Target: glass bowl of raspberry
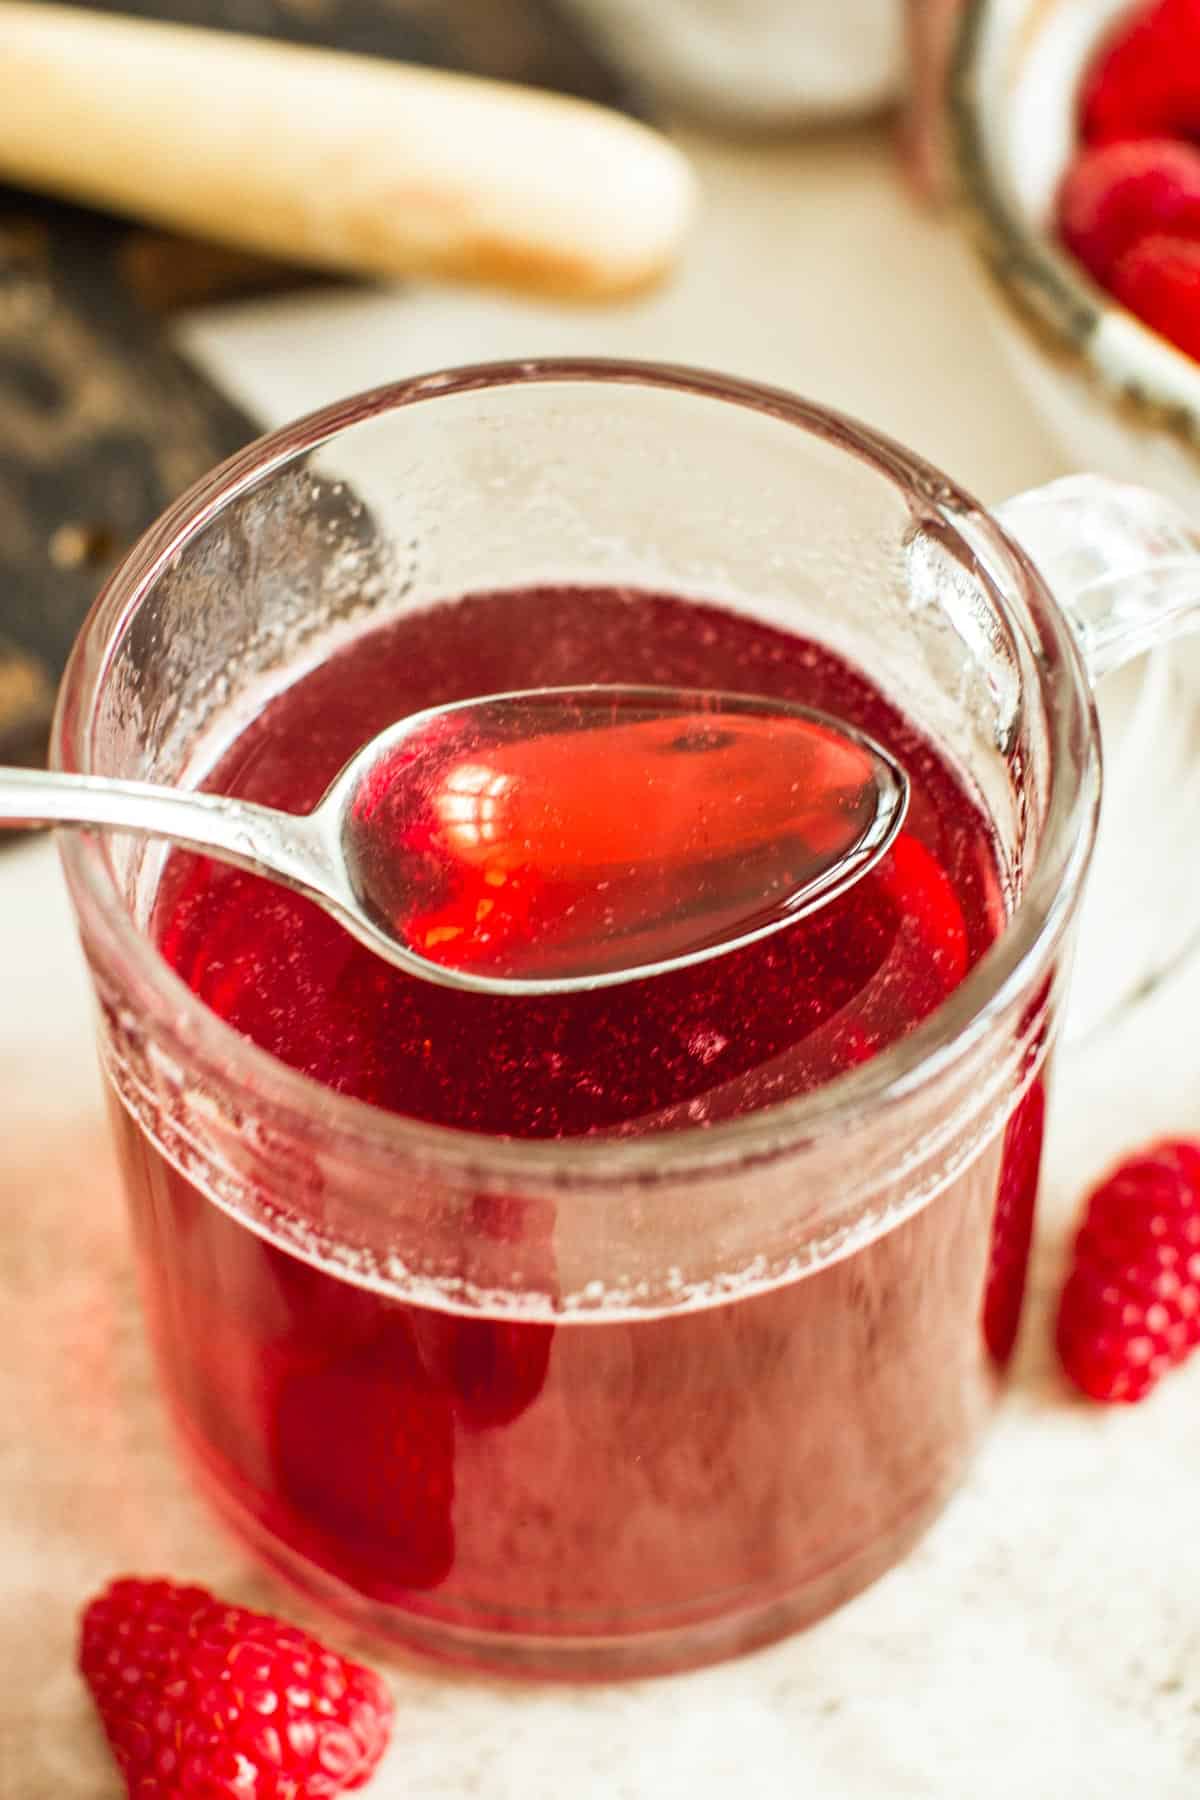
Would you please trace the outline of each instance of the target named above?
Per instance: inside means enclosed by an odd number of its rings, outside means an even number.
[[[868,429],[787,394],[699,371],[617,363],[525,362],[434,374],[338,404],[252,446],[179,501],[114,575],[83,631],[63,685],[53,753],[60,768],[209,788],[304,812],[357,745],[408,711],[474,694],[593,681],[739,690],[803,701],[867,730],[903,762],[912,794],[902,834],[877,868],[812,918],[708,964],[597,992],[519,998],[453,992],[386,966],[299,895],[199,857],[108,835],[64,838],[64,864],[98,998],[98,1029],[149,1332],[175,1427],[201,1490],[263,1561],[374,1637],[493,1669],[584,1677],[640,1674],[706,1662],[799,1628],[857,1592],[904,1554],[950,1496],[996,1403],[1019,1327],[1038,1173],[1047,1072],[1096,823],[1101,762],[1090,680],[1164,632],[1192,593],[1200,546],[1168,503],[1096,478],[1066,482],[988,513],[938,471]],[[520,932],[546,898],[509,881],[439,898],[459,929]]]
[[[1200,497],[1200,149],[1200,3],[1188,0],[967,0],[962,13],[949,90],[949,146],[954,182],[970,233],[1005,304],[1005,339],[1037,402],[1079,465],[1150,483],[1191,506]]]
[[[1001,302],[993,316],[1018,376],[1075,465],[1150,484],[1195,511],[1200,499],[1200,3],[1182,0],[963,0],[948,95],[946,140],[961,216]],[[1079,957],[1088,979],[1079,986],[1072,1031],[1095,1028],[1167,976],[1200,937],[1200,914],[1180,898],[1178,847],[1194,838],[1200,805],[1200,655],[1185,643],[1147,657],[1098,689],[1110,771],[1095,882],[1085,911]],[[1145,806],[1145,780],[1153,769],[1157,804]]]

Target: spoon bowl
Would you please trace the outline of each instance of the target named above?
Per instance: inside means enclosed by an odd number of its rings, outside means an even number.
[[[0,771],[0,823],[98,825],[164,837],[285,884],[316,901],[371,950],[407,972],[449,987],[496,995],[566,993],[644,979],[707,960],[783,929],[844,893],[885,855],[905,819],[908,777],[887,751],[857,729],[811,709],[763,697],[662,688],[596,685],[519,691],[476,698],[414,713],[374,737],[346,764],[311,813],[296,815],[223,796],[93,778],[17,770]]]

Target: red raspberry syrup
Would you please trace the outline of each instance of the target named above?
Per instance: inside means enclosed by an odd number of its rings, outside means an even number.
[[[1006,1185],[1001,1145],[910,1219],[841,1260],[738,1298],[641,1314],[474,1314],[387,1298],[266,1243],[187,1181],[122,1113],[127,1168],[157,1343],[183,1432],[226,1511],[284,1568],[398,1638],[518,1667],[596,1673],[676,1666],[766,1638],[829,1609],[888,1566],[935,1512],[959,1474],[1015,1335],[1038,1155],[1029,1133],[1010,1134],[1017,1162]],[[912,782],[910,813],[894,849],[854,890],[788,930],[711,962],[637,984],[564,997],[494,998],[451,992],[386,967],[313,906],[257,879],[178,852],[163,875],[153,924],[165,957],[194,993],[235,1030],[330,1088],[407,1117],[479,1135],[546,1140],[696,1129],[814,1089],[902,1036],[944,999],[993,941],[1003,921],[993,844],[984,817],[931,746],[867,681],[827,650],[742,615],[677,598],[620,590],[549,589],[463,599],[395,620],[341,649],[271,701],[213,770],[209,786],[302,811],[365,739],[410,710],[486,692],[587,682],[640,683],[765,694],[800,702],[861,727],[896,755]],[[516,1245],[555,1294],[555,1205],[480,1193],[468,1229],[482,1259]],[[1013,1243],[991,1244],[998,1194]]]

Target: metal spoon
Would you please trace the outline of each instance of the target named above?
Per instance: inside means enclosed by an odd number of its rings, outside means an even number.
[[[162,838],[276,881],[319,904],[372,951],[407,972],[449,987],[489,994],[563,993],[637,980],[706,960],[783,928],[848,891],[886,852],[903,822],[910,792],[904,772],[889,754],[860,731],[812,710],[767,698],[645,687],[590,686],[512,692],[436,707],[409,716],[373,738],[344,766],[313,811],[299,816],[220,795],[98,777],[0,769],[0,825],[98,826]]]

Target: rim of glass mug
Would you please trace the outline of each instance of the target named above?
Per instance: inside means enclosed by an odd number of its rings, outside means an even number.
[[[60,849],[76,910],[93,943],[121,961],[123,979],[148,1031],[227,1080],[230,1057],[236,1055],[264,1109],[303,1120],[357,1145],[471,1171],[486,1162],[489,1175],[559,1185],[665,1178],[773,1155],[837,1131],[846,1120],[908,1101],[966,1057],[1018,996],[1041,980],[1071,919],[1091,855],[1099,801],[1099,741],[1091,691],[1074,630],[1029,559],[982,506],[922,459],[856,421],[778,389],[689,367],[629,361],[570,358],[471,365],[386,385],[321,409],[255,441],[193,486],[140,539],[102,590],[77,640],[60,692],[52,748],[53,766],[92,773],[94,707],[123,627],[161,575],[223,508],[269,477],[352,427],[382,414],[482,388],[531,383],[613,383],[665,388],[765,414],[853,454],[933,511],[989,582],[1007,624],[1030,645],[1049,724],[1049,772],[1045,815],[1034,871],[1002,934],[944,1004],[908,1035],[856,1070],[801,1096],[719,1123],[625,1139],[504,1140],[390,1114],[340,1094],[286,1065],[225,1024],[188,989],[133,918],[121,894],[103,834],[63,833]],[[982,570],[981,548],[1012,591],[1002,593]]]

